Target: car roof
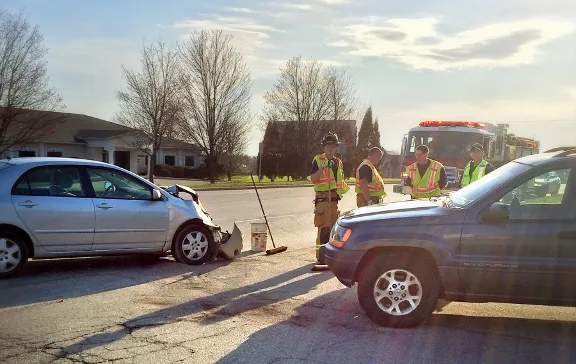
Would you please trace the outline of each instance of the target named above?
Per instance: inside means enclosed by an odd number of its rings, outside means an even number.
[[[89,165],[110,166],[109,164],[102,162],[92,160],[84,159],[71,158],[55,157],[24,157],[20,158],[5,159],[0,160],[0,162],[4,162],[9,164],[18,165],[25,165],[29,164],[38,166],[42,165],[53,164],[74,164]]]
[[[553,152],[545,152],[540,154],[536,154],[522,157],[515,160],[515,162],[533,166],[537,166],[545,164],[554,161],[562,160],[571,159],[571,160],[576,159],[576,149],[573,153],[566,153],[557,151]]]

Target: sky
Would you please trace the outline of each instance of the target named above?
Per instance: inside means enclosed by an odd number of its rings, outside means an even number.
[[[388,150],[399,150],[404,133],[424,120],[460,120],[508,123],[515,134],[540,140],[542,150],[576,143],[576,2],[572,0],[439,0],[417,1],[349,0],[214,0],[210,1],[192,0],[103,0],[95,1],[59,0],[0,0],[0,8],[13,12],[24,11],[31,23],[39,26],[47,49],[48,73],[52,84],[63,97],[67,112],[84,114],[112,121],[119,108],[116,92],[123,89],[121,66],[138,70],[142,45],[160,40],[172,43],[184,41],[193,29],[223,29],[233,35],[233,43],[243,54],[253,80],[251,106],[254,123],[248,153],[255,156],[263,133],[256,125],[264,105],[263,96],[274,84],[287,60],[298,56],[345,68],[356,84],[356,94],[364,104],[372,106],[374,116],[379,119],[382,146]]]

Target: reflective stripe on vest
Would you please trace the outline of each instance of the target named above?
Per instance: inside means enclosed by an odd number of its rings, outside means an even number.
[[[341,160],[338,160],[337,176],[334,176],[333,170],[328,166],[324,166],[327,159],[324,153],[319,155],[315,156],[314,160],[315,160],[318,166],[322,171],[322,175],[320,179],[314,183],[314,190],[317,192],[323,192],[336,189],[340,195],[344,194],[349,190],[349,186],[343,181],[343,166]]]
[[[487,160],[482,160],[475,168],[472,174],[472,176],[470,176],[470,172],[471,166],[472,161],[469,162],[464,171],[464,175],[462,179],[462,187],[464,187],[476,181],[481,178],[485,175],[486,168],[488,164]]]
[[[375,167],[370,161],[366,159],[359,166],[356,171],[356,181],[355,186],[356,184],[355,193],[362,193],[360,186],[360,178],[359,171],[363,166],[367,166],[371,168],[372,172],[372,180],[368,183],[368,187],[370,195],[371,196],[379,197],[386,196],[384,189],[384,183],[382,178]]]
[[[424,176],[420,176],[417,163],[410,165],[407,169],[407,173],[412,182],[412,196],[417,198],[420,197],[424,198],[429,197],[436,197],[441,195],[441,190],[439,185],[440,171],[442,164],[434,160],[430,160],[430,164]],[[424,178],[427,174],[430,176],[425,180]]]

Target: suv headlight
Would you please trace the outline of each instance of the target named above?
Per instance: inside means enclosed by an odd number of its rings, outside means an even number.
[[[338,248],[342,248],[346,243],[350,237],[352,233],[352,230],[338,225],[339,224],[335,224],[331,232],[331,234],[329,244],[333,246]]]

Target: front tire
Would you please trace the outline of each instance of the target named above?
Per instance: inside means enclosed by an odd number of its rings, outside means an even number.
[[[176,237],[173,243],[172,250],[174,258],[179,262],[190,265],[201,265],[208,261],[213,255],[215,247],[215,243],[212,235],[208,229],[201,225],[189,225],[182,229]]]
[[[407,328],[417,326],[428,318],[436,307],[439,295],[439,284],[433,267],[424,260],[421,255],[391,253],[377,258],[364,267],[360,275],[358,290],[359,303],[369,318],[375,323],[384,327]]]
[[[7,278],[16,275],[22,268],[28,259],[28,252],[25,244],[22,238],[18,235],[8,231],[0,231],[0,278]]]

